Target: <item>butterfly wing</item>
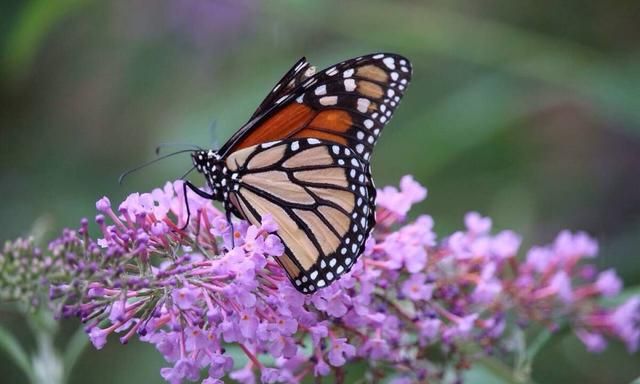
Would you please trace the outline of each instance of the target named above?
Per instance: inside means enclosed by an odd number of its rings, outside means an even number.
[[[219,151],[224,157],[236,151],[263,143],[291,138],[315,138],[336,143],[352,149],[368,164],[372,150],[383,128],[392,116],[411,78],[411,66],[409,61],[400,55],[384,53],[377,53],[345,61],[322,71],[305,80],[290,92],[278,97],[268,97],[258,111],[265,111],[257,115],[235,134]]]
[[[375,197],[367,165],[347,147],[338,144],[310,138],[306,139],[290,139],[251,146],[232,153],[225,161],[230,171],[239,174],[238,182],[229,197],[232,204],[254,225],[260,225],[263,215],[270,214],[279,227],[277,233],[285,247],[285,254],[277,259],[287,272],[294,286],[303,293],[309,293],[328,285],[351,268],[364,249],[364,244],[375,222],[372,202]]]
[[[276,101],[292,92],[295,89],[303,82],[315,74],[315,68],[307,61],[305,57],[301,57],[277,83],[269,94],[261,103],[251,117],[250,121],[258,116],[262,115],[267,109],[276,104]]]

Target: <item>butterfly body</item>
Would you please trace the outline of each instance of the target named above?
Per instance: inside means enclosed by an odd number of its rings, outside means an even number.
[[[213,200],[222,202],[226,211],[233,213],[239,217],[243,217],[231,203],[229,196],[232,191],[237,191],[239,187],[239,173],[230,171],[222,157],[215,150],[199,150],[192,153],[192,159],[195,169],[199,172],[203,174],[209,187],[210,191],[206,197]]]
[[[188,182],[184,184],[203,197],[223,202],[228,219],[231,213],[258,226],[264,215],[271,215],[279,228],[277,232],[285,248],[285,254],[277,259],[286,271],[296,289],[304,293],[310,293],[327,286],[351,269],[364,249],[365,242],[375,224],[375,189],[371,175],[370,158],[377,139],[397,106],[410,78],[411,68],[407,59],[399,55],[378,53],[345,61],[318,73],[303,57],[285,75],[260,105],[249,121],[218,150],[196,151],[191,154],[194,166],[206,179],[210,192],[198,189]]]

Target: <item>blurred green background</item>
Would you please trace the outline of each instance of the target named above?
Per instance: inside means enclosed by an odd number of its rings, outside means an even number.
[[[429,188],[429,198],[417,209],[433,215],[439,235],[461,227],[463,213],[474,209],[492,217],[497,228],[511,228],[525,235],[525,245],[548,242],[563,228],[586,230],[601,242],[600,267],[616,267],[628,286],[640,285],[640,24],[640,3],[636,0],[604,2],[595,0],[551,2],[498,0],[492,1],[338,1],[168,0],[164,1],[4,0],[0,8],[0,240],[29,233],[36,222],[56,231],[95,214],[94,201],[106,194],[115,203],[131,192],[149,190],[181,175],[191,164],[187,156],[167,160],[132,176],[122,187],[117,182],[119,172],[152,158],[155,145],[165,142],[188,142],[206,146],[220,144],[239,127],[280,77],[302,54],[322,69],[340,60],[375,51],[395,51],[412,59],[415,77],[399,110],[380,141],[373,162],[377,185],[396,184],[402,175],[410,173]],[[615,343],[601,355],[589,355],[572,335],[546,346],[534,366],[534,379],[539,383],[627,383],[640,375],[640,360]],[[86,350],[72,375],[72,383],[162,383],[158,372],[164,361],[149,345],[135,344],[120,346],[115,339],[103,351]],[[0,321],[27,343],[33,343],[19,316],[2,306]],[[4,356],[0,356],[0,383],[12,383],[26,380]],[[475,382],[491,382],[480,372],[474,372]],[[70,320],[64,324],[70,331],[77,325]]]

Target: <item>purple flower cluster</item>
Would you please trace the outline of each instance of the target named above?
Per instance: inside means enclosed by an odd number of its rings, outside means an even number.
[[[9,301],[18,301],[23,303],[29,307],[38,305],[41,300],[39,287],[47,284],[46,277],[53,272],[58,270],[62,264],[59,260],[55,260],[42,252],[34,243],[34,238],[29,238],[25,239],[19,238],[10,242],[6,242],[4,246],[0,251],[0,301],[4,302]]]
[[[399,382],[438,381],[452,370],[459,380],[476,358],[499,351],[510,352],[507,340],[515,328],[536,327],[554,331],[562,327],[572,329],[591,352],[604,349],[607,337],[623,341],[631,352],[636,350],[640,341],[640,297],[633,297],[617,308],[605,308],[597,299],[618,295],[623,285],[613,270],[599,272],[587,262],[596,256],[598,245],[584,233],[562,232],[551,245],[529,249],[524,258],[517,258],[522,238],[512,231],[491,232],[492,220],[473,212],[465,215],[465,228],[439,240],[433,230],[434,220],[426,214],[409,223],[405,221],[411,205],[426,198],[426,190],[409,176],[403,177],[399,189],[388,187],[379,191],[377,214],[379,224],[367,242],[365,252],[350,272],[330,286],[308,296],[296,291],[275,259],[284,252],[273,221],[267,216],[259,228],[237,220],[230,226],[223,215],[208,201],[189,194],[192,220],[183,231],[186,210],[179,181],[147,194],[132,194],[115,211],[106,197],[97,202],[100,239],[90,238],[85,222],[78,231],[67,231],[48,248],[54,259],[65,261],[65,269],[51,286],[50,298],[63,316],[80,316],[95,348],[103,348],[110,334],[119,334],[123,344],[135,336],[154,345],[170,365],[160,372],[169,383],[201,380],[202,369],[208,369],[204,384],[220,383],[225,375],[241,383],[295,383],[308,376],[332,376],[336,382],[344,379],[343,365],[358,361],[366,364],[373,378],[393,377]]]

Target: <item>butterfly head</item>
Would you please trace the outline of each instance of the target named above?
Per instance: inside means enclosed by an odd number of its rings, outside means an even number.
[[[212,150],[198,150],[191,153],[192,160],[194,165],[199,172],[204,173],[204,169],[211,168],[216,163],[220,162],[221,157],[216,151]]]
[[[194,166],[198,172],[204,175],[212,191],[212,194],[216,200],[221,200],[227,191],[228,187],[228,171],[221,156],[215,150],[200,150],[192,152],[191,156]]]

